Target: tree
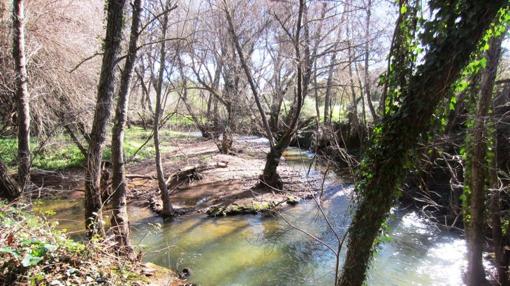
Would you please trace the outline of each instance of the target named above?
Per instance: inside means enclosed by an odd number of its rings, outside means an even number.
[[[124,18],[124,12],[125,0],[110,0],[106,2],[107,18],[106,33],[104,41],[104,50],[97,94],[97,98],[92,129],[90,136],[90,141],[87,153],[87,164],[85,174],[85,219],[87,234],[90,237],[96,234],[100,235],[104,235],[104,228],[102,219],[102,210],[103,204],[101,196],[102,195],[101,184],[101,170],[103,150],[106,137],[106,128],[111,112],[114,93],[115,71],[119,55],[122,36],[122,29]]]
[[[486,190],[488,185],[487,181],[488,169],[486,164],[487,134],[487,127],[488,115],[492,100],[493,90],[497,72],[497,68],[501,53],[501,45],[503,37],[499,36],[491,39],[489,43],[490,48],[487,52],[486,58],[487,60],[486,67],[481,76],[479,99],[476,112],[474,126],[470,133],[471,144],[468,155],[471,168],[467,170],[470,174],[466,183],[470,191],[469,216],[464,219],[467,220],[468,234],[467,238],[468,246],[468,268],[466,274],[467,284],[473,286],[486,284],[482,253],[484,240],[485,214],[485,204]]]
[[[384,116],[393,111],[401,105],[401,95],[406,94],[406,90],[414,67],[417,60],[416,53],[412,48],[417,44],[416,38],[418,18],[417,15],[421,6],[420,1],[410,0],[401,0],[398,4],[399,12],[392,38],[387,64],[387,70],[383,77],[384,83],[379,105],[380,113]],[[393,87],[390,94],[389,87]]]
[[[264,169],[260,179],[261,185],[276,189],[282,189],[283,183],[277,171],[280,160],[283,153],[290,143],[297,130],[300,115],[304,100],[308,92],[308,88],[311,78],[313,64],[311,60],[309,44],[309,35],[303,27],[308,24],[306,20],[307,7],[304,0],[300,0],[295,27],[292,34],[289,34],[289,28],[285,27],[285,23],[275,15],[279,23],[287,34],[292,45],[294,56],[296,60],[295,65],[296,83],[293,103],[289,111],[286,122],[286,128],[282,135],[273,134],[269,121],[268,122],[258,89],[246,58],[237,33],[234,24],[231,11],[226,1],[223,2],[226,18],[231,36],[235,46],[242,67],[249,84],[257,106],[270,146],[270,150],[267,155]],[[304,41],[301,40],[301,34],[304,34]]]
[[[158,186],[160,191],[163,204],[163,208],[160,214],[163,216],[172,216],[174,211],[171,203],[168,189],[165,178],[161,157],[159,132],[162,116],[164,109],[163,103],[167,101],[162,98],[168,93],[163,94],[163,87],[166,69],[166,55],[167,49],[166,45],[167,39],[166,39],[169,26],[169,12],[171,9],[170,0],[167,0],[163,12],[164,13],[161,25],[160,51],[159,58],[159,69],[156,81],[156,103],[153,124],[153,135],[155,150],[155,161],[157,174]]]
[[[243,91],[242,72],[237,62],[235,48],[229,35],[228,30],[224,28],[222,23],[223,15],[218,15],[214,9],[211,9],[208,23],[203,23],[204,27],[193,27],[198,30],[193,40],[194,44],[191,48],[190,55],[191,62],[190,67],[195,81],[199,89],[208,91],[209,95],[207,113],[207,119],[213,122],[209,124],[208,129],[212,129],[213,133],[211,137],[215,139],[222,133],[222,141],[216,143],[220,152],[224,154],[229,154],[233,142],[232,133],[235,128],[236,112],[240,105],[239,96]],[[187,111],[191,114],[199,129],[205,129],[202,125],[189,107]],[[218,102],[224,109],[226,114],[224,119],[220,118],[220,113],[218,109]],[[223,79],[223,85],[220,87],[220,79]],[[183,98],[187,107],[189,106]],[[210,109],[214,103],[213,110]]]
[[[18,128],[18,172],[17,177],[18,183],[22,192],[30,178],[30,168],[31,162],[30,145],[30,95],[28,89],[28,76],[25,49],[24,0],[14,0],[12,16],[13,24],[13,43],[12,52],[15,64],[16,88],[16,97]]]
[[[365,34],[364,69],[364,89],[365,95],[373,121],[376,121],[378,117],[372,102],[371,88],[370,81],[369,64],[371,43],[370,34],[371,24],[372,0],[368,0],[366,8],[366,13]]]
[[[405,92],[402,96],[403,102],[396,112],[385,116],[380,124],[375,128],[371,146],[365,155],[359,174],[359,179],[355,189],[358,195],[358,202],[356,211],[349,229],[348,249],[342,274],[336,283],[342,286],[362,285],[366,277],[366,272],[380,229],[399,193],[398,188],[404,177],[410,154],[418,142],[421,134],[427,131],[430,120],[434,110],[440,101],[447,93],[449,88],[467,62],[479,41],[497,14],[499,9],[508,4],[507,1],[480,1],[458,1],[457,5],[446,5],[438,1],[432,1],[433,8],[438,10],[436,18],[427,24],[423,37],[423,44],[427,51],[423,58],[423,62],[412,76]]]
[[[112,204],[113,212],[111,220],[111,225],[116,235],[119,252],[129,254],[133,252],[129,241],[129,229],[126,197],[127,187],[125,175],[125,162],[123,153],[124,139],[124,129],[127,119],[129,95],[129,88],[133,70],[137,56],[137,45],[141,20],[142,0],[134,0],[132,8],[132,19],[129,43],[126,60],[121,74],[120,85],[117,97],[117,104],[112,135],[112,187],[113,191],[112,198]]]
[[[489,169],[489,180],[491,189],[490,206],[490,218],[495,259],[497,270],[497,281],[499,285],[506,286],[510,285],[508,270],[510,262],[510,252],[507,247],[510,243],[510,226],[503,222],[509,218],[504,205],[505,190],[510,186],[510,159],[508,155],[510,147],[509,138],[510,129],[508,124],[510,117],[510,105],[507,104],[510,100],[510,86],[507,82],[503,87],[501,91],[495,98],[493,102],[493,113],[491,125],[494,129],[493,147],[492,151],[494,152]]]
[[[324,102],[324,125],[328,127],[331,123],[330,109],[332,101],[333,93],[333,85],[335,70],[337,67],[337,59],[338,51],[343,30],[343,24],[347,13],[344,8],[341,15],[340,23],[337,28],[337,35],[332,47],[333,50],[330,58],[327,75],[326,88]]]
[[[102,1],[90,0],[81,1],[65,0],[58,1],[45,0],[24,1],[25,50],[30,98],[30,125],[31,149],[36,141],[40,145],[31,152],[31,160],[40,155],[40,146],[47,146],[59,138],[56,134],[63,128],[69,128],[83,144],[86,153],[87,145],[81,137],[82,126],[88,135],[92,121],[95,99],[95,91],[100,64],[99,57],[94,57],[72,72],[78,61],[97,53],[98,39],[103,27],[96,24],[102,22],[102,13],[96,13],[102,6]],[[0,10],[0,107],[0,134],[10,136],[17,132],[16,99],[16,76],[14,60],[12,53],[13,42],[11,1],[3,1]],[[9,21],[5,12],[9,7]]]

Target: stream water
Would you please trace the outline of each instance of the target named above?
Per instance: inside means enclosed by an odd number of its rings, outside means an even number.
[[[326,181],[322,207],[334,230],[330,228],[313,200],[303,202],[282,212],[283,218],[260,215],[249,215],[220,218],[207,218],[201,215],[180,217],[165,222],[147,209],[133,207],[129,209],[133,242],[144,250],[144,260],[179,270],[185,267],[192,270],[190,281],[202,286],[229,285],[334,285],[335,265],[335,255],[325,246],[289,225],[286,220],[315,236],[335,249],[338,242],[335,233],[341,237],[349,223],[349,208],[352,185],[343,184],[332,174]],[[380,245],[369,272],[368,285],[462,285],[462,272],[465,265],[465,243],[461,237],[442,232],[413,212],[395,210],[389,222],[389,238]],[[54,200],[42,202],[45,210],[52,209],[56,212],[52,219],[60,221],[60,227],[73,231],[81,229],[83,212],[80,201],[65,201]],[[311,155],[296,148],[284,154],[294,168],[300,168],[306,176]]]

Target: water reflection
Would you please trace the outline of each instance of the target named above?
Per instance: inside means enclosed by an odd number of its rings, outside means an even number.
[[[144,260],[176,269],[191,268],[193,272],[191,281],[203,285],[333,285],[335,257],[326,247],[293,228],[277,217],[247,216],[207,219],[200,216],[177,218],[170,222],[165,222],[146,209],[131,207],[130,212],[132,223],[132,241],[145,250]],[[368,285],[462,285],[461,274],[465,264],[465,244],[462,238],[440,232],[414,213],[401,214],[397,212],[390,222],[391,229],[391,240],[382,244],[379,248],[369,273]],[[317,236],[333,247],[336,243],[336,238],[324,221],[314,202],[308,201],[284,212],[283,215],[294,224]],[[61,221],[60,226],[71,231],[77,231],[82,229],[81,219],[82,215],[81,202],[55,201],[45,202],[45,209],[55,209],[57,214],[52,219]],[[337,232],[342,234],[349,222],[345,214],[348,210],[348,198],[344,196],[330,196],[329,200],[324,204],[325,212]]]
[[[328,248],[291,227],[279,217],[269,217],[261,215],[252,215],[211,219],[200,216],[181,217],[165,222],[145,208],[129,207],[133,242],[139,245],[145,252],[144,260],[176,269],[192,268],[191,282],[204,286],[217,285],[333,285],[335,256]],[[369,272],[368,285],[462,285],[461,273],[465,265],[465,244],[463,238],[441,232],[415,213],[406,213],[395,211],[389,223],[391,240],[380,245]],[[349,212],[351,185],[343,184],[333,178],[328,178],[322,206],[335,231],[341,236],[350,222]],[[337,238],[328,226],[314,201],[307,201],[282,212],[285,218],[334,247],[337,243]],[[44,209],[55,208],[57,213],[54,219],[61,221],[61,226],[72,231],[82,229],[82,210],[80,202],[54,201],[44,202]],[[295,163],[296,168],[308,169],[308,161],[302,164]],[[297,160],[304,160],[297,154]],[[295,154],[286,154],[289,158]],[[310,161],[310,156],[304,155]]]

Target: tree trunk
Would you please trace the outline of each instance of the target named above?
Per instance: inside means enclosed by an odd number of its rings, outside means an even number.
[[[282,189],[283,183],[277,171],[278,166],[283,152],[289,145],[293,136],[296,132],[300,114],[308,88],[310,82],[312,69],[310,65],[312,64],[310,59],[309,40],[307,14],[307,7],[304,0],[299,0],[299,11],[294,41],[295,57],[301,60],[296,63],[297,76],[296,83],[296,92],[294,102],[290,111],[290,115],[287,124],[287,129],[283,135],[274,146],[270,146],[270,151],[266,158],[266,162],[263,173],[260,177],[260,185],[280,190]],[[304,30],[305,41],[304,54],[304,59],[301,59],[301,48],[300,35],[302,27]],[[305,24],[302,26],[302,21]]]
[[[348,39],[348,67],[348,71],[350,84],[350,88],[352,104],[351,111],[349,115],[349,123],[351,136],[354,138],[358,138],[360,146],[363,145],[363,138],[361,130],[361,125],[358,114],[358,103],[356,95],[356,89],[354,79],[353,69],[354,53],[351,40],[351,31],[349,22],[351,17],[348,17],[346,27],[346,31]],[[352,6],[352,1],[349,1],[347,5],[350,7]],[[361,94],[361,98],[363,98],[363,94]]]
[[[166,183],[162,164],[160,147],[159,130],[163,110],[162,106],[163,100],[163,85],[166,62],[166,37],[168,28],[170,4],[170,0],[167,0],[165,7],[166,12],[164,15],[162,23],[162,29],[159,64],[159,71],[156,89],[156,109],[154,113],[154,124],[153,128],[155,151],[155,159],[158,183],[158,186],[160,191],[163,204],[163,208],[160,214],[163,216],[173,216],[173,208],[171,204],[169,193]]]
[[[115,68],[118,57],[122,35],[123,16],[125,0],[109,0],[107,3],[107,19],[106,34],[104,42],[104,51],[98,88],[96,105],[87,158],[87,165],[85,177],[85,219],[87,234],[90,237],[96,234],[100,235],[104,235],[104,230],[102,214],[102,202],[101,195],[102,191],[100,185],[102,156],[106,137],[106,127],[111,114],[112,104],[114,94]]]
[[[318,153],[318,149],[321,141],[322,139],[322,134],[321,122],[321,118],[319,100],[319,91],[318,93],[319,88],[317,78],[317,65],[315,61],[314,68],[314,74],[313,78],[314,86],[315,108],[316,114],[316,129],[315,142],[314,147],[315,153]]]
[[[214,94],[210,91],[207,106],[207,115],[206,115],[208,120],[212,118],[212,124],[208,123],[208,125],[212,125],[214,130],[214,132],[217,128],[218,122],[217,115],[218,117],[217,110],[217,101],[218,101]],[[212,86],[214,90],[218,90],[218,89],[220,82],[220,78],[223,68],[223,61],[219,60],[216,65],[216,69],[215,69],[213,85]]]
[[[233,100],[238,93],[238,82],[236,78],[235,71],[228,63],[225,67],[223,74],[224,82],[223,94],[223,98],[222,102],[226,110],[226,119],[223,127],[222,134],[222,138],[221,143],[217,144],[219,149],[220,153],[224,154],[228,154],[232,146],[233,142],[232,132],[234,121],[234,113],[235,115],[234,104],[235,104]],[[235,58],[235,53],[234,51],[233,56]],[[233,50],[235,51],[235,47]]]
[[[405,165],[409,163],[410,152],[415,149],[421,134],[427,131],[433,112],[438,104],[447,94],[450,86],[456,79],[480,40],[499,10],[508,1],[489,1],[480,0],[463,2],[459,16],[460,22],[453,26],[447,26],[442,36],[432,43],[433,47],[423,58],[423,64],[418,67],[416,73],[412,76],[403,99],[401,107],[393,114],[385,118],[378,127],[380,131],[374,133],[371,146],[365,155],[355,192],[359,195],[357,208],[350,227],[346,258],[342,273],[337,284],[341,286],[361,286],[366,278],[366,273],[373,251],[375,241],[386,218],[398,195],[398,189],[406,173]],[[430,34],[434,31],[424,31]]]
[[[372,121],[375,122],[378,117],[372,102],[370,84],[369,62],[370,48],[370,22],[371,18],[372,0],[368,0],[366,11],[367,15],[366,19],[365,34],[365,44],[364,67],[364,88],[365,94],[371,115],[372,115]]]
[[[240,59],[241,64],[249,83],[265,128],[270,145],[270,151],[267,156],[267,160],[264,169],[263,173],[260,177],[260,185],[281,189],[282,185],[281,179],[277,173],[277,168],[281,156],[283,152],[288,146],[292,137],[296,132],[300,114],[308,89],[309,84],[311,79],[312,67],[309,45],[310,44],[308,31],[307,10],[306,4],[304,0],[299,0],[299,9],[294,36],[292,37],[293,47],[295,51],[295,58],[300,60],[296,62],[296,91],[293,104],[289,113],[286,131],[276,144],[274,142],[274,137],[259,99],[259,94],[249,67],[248,66],[235,29],[229,9],[225,4],[226,18],[234,44]],[[303,27],[305,33],[303,57],[301,51],[302,44],[300,38]]]
[[[316,122],[316,140],[315,149],[317,152],[318,145],[320,138],[321,128],[319,104],[319,88],[317,78],[318,77],[317,72],[317,54],[320,42],[321,42],[321,34],[323,25],[323,21],[322,21],[325,17],[327,8],[327,4],[323,2],[322,9],[320,19],[320,24],[316,32],[314,37],[315,41],[313,48],[311,59],[313,62],[313,80],[315,100]],[[304,28],[307,29],[308,34],[308,24]],[[309,34],[304,35],[309,39]],[[305,21],[309,21],[306,18]]]
[[[273,83],[275,87],[275,93],[272,97],[272,101],[270,107],[270,112],[269,125],[271,132],[277,132],[279,128],[280,113],[284,96],[286,92],[282,85],[282,81],[280,76],[280,72],[275,72],[273,75]],[[275,60],[274,67],[275,71],[281,71],[282,69],[281,57],[282,57],[279,51]]]
[[[466,273],[467,284],[471,286],[486,284],[482,253],[484,241],[484,229],[485,221],[484,217],[485,203],[485,196],[487,185],[487,174],[488,168],[486,164],[486,153],[487,117],[492,100],[493,88],[500,56],[502,37],[490,39],[490,47],[487,53],[487,63],[486,68],[483,72],[480,85],[480,97],[477,108],[474,127],[471,135],[472,141],[471,152],[469,153],[471,164],[471,175],[468,182],[470,190],[470,215],[468,220],[468,269]]]
[[[11,201],[15,199],[20,196],[21,191],[19,186],[16,181],[12,178],[11,178],[7,172],[7,168],[0,160],[0,198],[4,198],[8,200],[9,201]]]
[[[338,28],[337,34],[337,38],[333,47],[333,53],[330,59],[328,70],[328,75],[326,83],[326,87],[324,103],[324,125],[331,125],[331,105],[333,94],[333,83],[335,72],[337,66],[336,62],[338,51],[337,52],[339,45],[343,30],[342,29],[343,25],[342,24],[344,21],[346,13],[347,12],[343,11],[340,21],[341,23]]]
[[[509,177],[500,174],[508,174],[510,170],[509,157],[510,143],[510,137],[508,136],[510,129],[507,124],[510,117],[510,105],[507,104],[510,98],[510,85],[507,84],[499,94],[493,101],[493,114],[491,122],[494,133],[493,145],[494,155],[492,158],[492,167],[490,170],[490,184],[492,188],[490,204],[492,234],[497,272],[496,282],[503,286],[510,286],[509,275],[510,249],[507,247],[510,243],[510,231],[504,228],[510,228],[504,221],[503,215],[505,211],[503,195],[510,185]]]
[[[360,98],[362,105],[362,119],[363,124],[362,126],[364,131],[367,127],[367,118],[366,113],[365,94],[365,87],[361,80],[361,75],[360,77],[358,65],[357,63],[354,64],[356,75],[357,80],[358,78],[358,83],[360,91]]]
[[[30,150],[30,106],[29,108],[30,97],[28,89],[28,77],[26,63],[25,47],[24,6],[24,0],[13,0],[13,12],[12,16],[13,24],[13,45],[12,52],[15,64],[16,82],[16,98],[17,108],[18,130],[18,169],[17,180],[22,192],[30,178],[31,155]]]
[[[267,186],[273,188],[277,190],[281,190],[283,186],[283,183],[277,171],[278,166],[282,155],[285,149],[278,146],[274,146],[276,147],[272,147],[266,157],[266,163],[262,174],[260,178],[261,184],[263,186]]]
[[[137,55],[137,44],[139,33],[142,0],[134,0],[129,45],[128,52],[121,78],[115,117],[112,132],[112,187],[113,191],[112,202],[113,213],[111,219],[111,226],[115,234],[118,249],[120,253],[130,255],[133,251],[129,239],[129,220],[127,210],[127,201],[126,197],[127,187],[125,176],[125,164],[123,151],[124,131],[127,119],[129,95],[129,88],[133,70]]]
[[[500,193],[502,190],[498,188],[497,168],[497,164],[494,164],[491,170],[491,184],[493,188],[490,203],[492,230],[492,235],[494,247],[496,267],[497,269],[497,282],[502,286],[506,286],[510,285],[508,278],[508,256],[506,252],[505,246],[507,242],[503,234],[501,213],[502,209],[501,204],[501,197]],[[495,158],[492,162],[496,162]]]
[[[221,145],[219,149],[221,154],[227,154],[230,152],[233,142],[233,138],[232,133],[231,126],[233,122],[233,105],[229,97],[229,102],[226,107],[227,111],[227,117],[225,126],[223,132]]]
[[[354,134],[355,134],[359,137],[360,141],[362,140],[360,130],[360,124],[358,116],[358,111],[357,107],[358,103],[356,99],[356,89],[354,81],[353,68],[352,66],[354,57],[353,53],[353,49],[351,39],[351,29],[349,21],[351,17],[347,16],[346,31],[348,39],[348,70],[350,85],[350,89],[352,101],[352,105],[351,114],[349,118],[349,123],[350,127]],[[352,4],[352,0],[349,0],[346,4],[348,8],[346,9],[351,9]]]

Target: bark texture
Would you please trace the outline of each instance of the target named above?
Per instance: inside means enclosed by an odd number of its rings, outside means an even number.
[[[429,51],[424,57],[423,62],[412,77],[400,108],[394,113],[384,118],[379,126],[380,131],[375,133],[372,140],[371,148],[367,151],[356,188],[359,202],[349,230],[348,248],[345,262],[342,273],[337,282],[339,286],[361,286],[365,280],[368,266],[379,231],[398,195],[398,189],[405,174],[405,166],[408,162],[410,153],[418,143],[420,135],[428,130],[429,123],[434,110],[440,101],[447,93],[449,88],[468,61],[478,42],[495,17],[499,9],[508,3],[505,1],[480,1],[464,1],[460,7],[460,21],[453,25],[448,25],[445,29],[443,35],[430,44]]]
[[[113,212],[111,220],[111,225],[115,234],[118,249],[121,253],[128,254],[132,253],[132,249],[129,239],[129,220],[127,210],[127,201],[126,197],[127,187],[125,175],[125,163],[123,151],[124,144],[124,129],[127,121],[129,94],[129,88],[133,70],[137,55],[137,45],[139,34],[139,29],[141,20],[142,0],[134,0],[133,6],[132,19],[128,52],[122,73],[118,95],[116,111],[112,133],[112,187],[113,191],[112,198],[112,204]]]
[[[20,195],[21,191],[19,186],[15,180],[7,173],[7,168],[0,160],[0,198],[2,199],[6,199],[9,201],[16,199]]]
[[[486,191],[488,186],[487,181],[488,170],[486,153],[487,147],[487,125],[489,109],[492,102],[492,97],[495,79],[501,51],[501,47],[502,37],[490,39],[490,47],[487,53],[487,63],[486,68],[483,72],[481,77],[479,101],[477,107],[474,127],[471,132],[472,145],[469,155],[471,162],[471,174],[469,178],[469,187],[471,192],[470,199],[470,214],[468,222],[468,268],[466,274],[467,284],[472,286],[487,284],[483,263],[482,253],[484,241],[484,229],[485,221],[484,216]]]
[[[13,45],[12,52],[15,64],[16,84],[16,93],[18,136],[18,168],[17,181],[22,191],[30,178],[31,156],[29,142],[30,144],[30,106],[29,108],[30,97],[28,89],[28,77],[26,63],[24,13],[24,0],[13,0],[13,7],[12,17],[13,25]]]
[[[85,219],[87,234],[90,237],[95,234],[104,235],[104,230],[102,214],[102,208],[103,204],[101,196],[101,165],[106,133],[107,124],[111,114],[112,104],[114,93],[114,83],[115,79],[114,72],[118,57],[122,35],[123,16],[125,0],[109,0],[107,3],[107,19],[106,34],[104,42],[104,50],[97,94],[97,99],[89,145],[87,153],[87,164],[85,176]]]
[[[374,122],[376,121],[378,117],[372,102],[371,93],[370,75],[369,70],[370,46],[371,41],[370,37],[371,20],[372,4],[372,0],[368,0],[366,8],[366,12],[367,16],[366,15],[365,32],[365,44],[364,67],[364,88],[365,94],[371,115]]]
[[[163,208],[160,214],[163,216],[169,216],[173,215],[173,208],[170,199],[168,188],[165,181],[165,177],[161,159],[160,142],[159,133],[160,123],[163,111],[162,102],[163,104],[163,85],[166,62],[166,37],[168,28],[170,4],[170,0],[167,0],[165,7],[165,13],[162,22],[162,29],[159,64],[159,70],[156,88],[156,106],[154,114],[154,122],[153,131],[154,135],[155,157],[158,185],[160,191],[163,204]]]
[[[495,255],[495,259],[497,270],[497,281],[499,285],[506,286],[510,285],[509,277],[510,249],[506,246],[510,245],[510,226],[504,223],[504,216],[506,209],[504,202],[504,195],[510,184],[510,178],[500,174],[510,173],[510,162],[508,154],[510,154],[510,126],[507,124],[510,120],[510,105],[506,104],[510,101],[510,85],[507,84],[495,98],[493,104],[494,113],[492,119],[492,123],[495,129],[494,139],[495,160],[492,160],[492,167],[490,170],[491,198],[490,202],[492,235]]]

